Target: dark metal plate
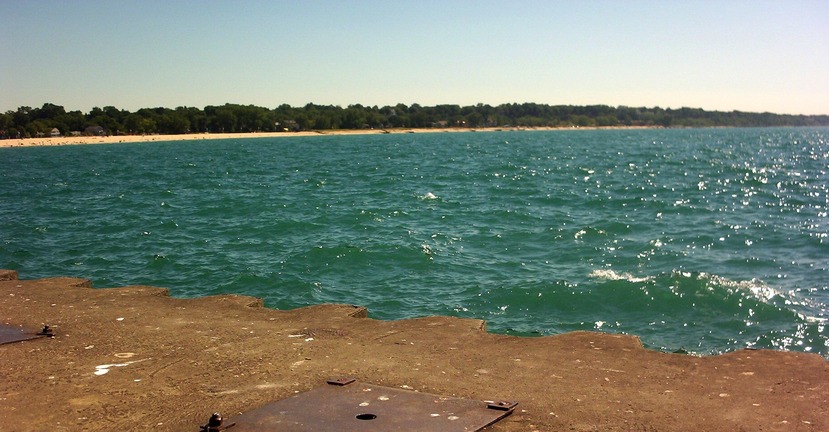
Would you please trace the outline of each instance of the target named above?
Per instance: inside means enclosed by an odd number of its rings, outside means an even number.
[[[407,390],[371,385],[354,381],[344,385],[333,382],[289,398],[266,405],[228,420],[225,427],[231,432],[256,431],[278,431],[282,432],[319,431],[359,432],[388,431],[459,432],[478,431],[508,416],[513,412],[515,402],[494,402],[498,406],[512,406],[508,409],[494,409],[487,406],[494,403],[439,396]]]
[[[43,335],[39,335],[34,331],[28,331],[19,327],[10,326],[5,324],[0,324],[0,345],[10,343],[28,340],[43,337]]]

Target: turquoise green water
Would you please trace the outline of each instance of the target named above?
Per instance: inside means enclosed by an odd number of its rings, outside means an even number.
[[[829,354],[826,324],[829,292],[829,129],[730,129],[452,133],[311,137],[0,149],[4,168],[0,177],[0,268],[17,269],[23,278],[68,275],[91,279],[97,288],[141,284],[167,287],[179,297],[235,292],[264,298],[268,307],[284,309],[325,302],[365,304],[374,318],[395,319],[428,315],[447,315],[486,319],[490,331],[523,335],[542,335],[581,330],[634,334],[654,349],[712,354],[749,346]]]

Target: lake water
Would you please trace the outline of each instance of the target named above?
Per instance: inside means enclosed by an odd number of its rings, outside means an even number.
[[[530,336],[585,330],[637,335],[649,348],[706,355],[747,347],[803,351],[829,356],[829,257],[829,132],[827,128],[521,131],[301,137],[0,149],[0,268],[16,269],[24,279],[65,275],[91,279],[97,288],[139,284],[166,287],[177,297],[232,293],[262,297],[270,308],[289,309],[322,302],[367,305],[371,317],[385,320],[440,314],[487,320],[489,331]]]

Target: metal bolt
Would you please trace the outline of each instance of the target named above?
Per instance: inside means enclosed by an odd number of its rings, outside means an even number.
[[[220,413],[216,412],[212,414],[212,415],[208,421],[207,425],[201,427],[201,432],[218,432],[224,429],[223,427],[223,418]]]

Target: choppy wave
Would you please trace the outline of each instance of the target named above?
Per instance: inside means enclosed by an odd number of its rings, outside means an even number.
[[[487,319],[490,331],[527,335],[554,334],[578,329],[637,334],[647,346],[663,350],[708,354],[752,346],[829,354],[826,323],[829,312],[829,129],[816,129],[757,129],[517,132],[320,137],[105,145],[46,148],[0,149],[5,162],[16,169],[0,172],[0,267],[18,269],[24,278],[66,275],[89,277],[98,287],[143,284],[168,287],[175,296],[192,296],[230,292],[262,297],[269,307],[291,308],[322,302],[366,304],[374,318],[390,319],[439,314]]]

